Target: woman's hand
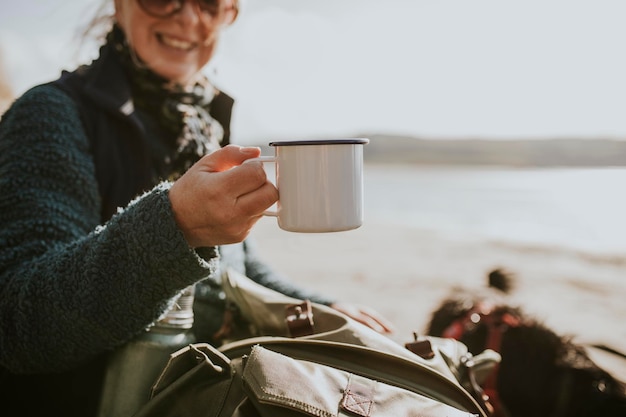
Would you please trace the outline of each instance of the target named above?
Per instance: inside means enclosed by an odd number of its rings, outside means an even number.
[[[254,224],[261,218],[263,212],[278,200],[278,192],[274,185],[267,180],[262,164],[258,162],[243,164],[245,160],[260,156],[260,149],[255,147],[243,147],[229,145],[204,157],[194,165],[171,186],[169,196],[174,216],[188,243],[192,247],[213,246],[240,242],[246,238]]]
[[[380,315],[379,313],[369,308],[357,305],[345,303],[334,303],[329,306],[340,312],[380,333],[387,334],[393,332],[393,327],[391,323]]]

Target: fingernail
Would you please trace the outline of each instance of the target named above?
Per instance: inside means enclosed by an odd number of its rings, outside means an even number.
[[[255,154],[260,151],[260,148],[258,147],[242,147],[241,150],[242,153],[247,154]]]

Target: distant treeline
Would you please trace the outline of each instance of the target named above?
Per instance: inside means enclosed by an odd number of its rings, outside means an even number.
[[[364,147],[364,157],[366,162],[462,165],[492,165],[548,167],[563,166],[586,167],[611,166],[626,166],[626,138],[620,140],[596,138],[592,139],[540,139],[518,140],[466,139],[427,139],[381,135],[360,135],[360,137],[369,137],[370,143]]]

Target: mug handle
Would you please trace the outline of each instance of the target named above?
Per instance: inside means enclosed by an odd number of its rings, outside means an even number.
[[[261,157],[252,158],[245,160],[244,163],[255,162],[264,162],[262,163],[271,162],[276,162],[276,157],[274,156],[259,156]],[[263,212],[263,215],[275,217],[279,216],[278,215],[277,211],[267,210]]]

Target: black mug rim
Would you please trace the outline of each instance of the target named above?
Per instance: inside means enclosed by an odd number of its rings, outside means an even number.
[[[284,141],[280,141],[270,142],[268,146],[287,146],[310,145],[327,145],[350,144],[360,144],[364,145],[369,143],[369,139],[365,138],[348,138],[346,139],[338,139],[316,140],[304,140]]]

